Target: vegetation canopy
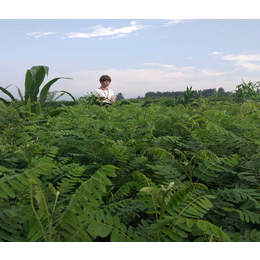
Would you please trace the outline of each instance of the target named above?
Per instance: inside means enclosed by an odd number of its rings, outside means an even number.
[[[121,100],[108,107],[101,106],[100,102],[93,94],[65,103],[59,103],[52,94],[47,95],[48,87],[43,87],[38,96],[42,78],[49,72],[43,65],[27,71],[28,88],[19,103],[14,99],[10,102],[0,101],[0,241],[91,242],[109,241],[114,242],[201,242],[260,241],[260,115],[257,90],[248,92],[246,85],[240,86],[232,96],[223,96],[205,97],[188,87],[183,98],[173,97],[154,100]],[[32,110],[35,102],[41,106],[41,110]],[[31,112],[24,110],[30,100]],[[10,97],[11,93],[1,87],[4,93]],[[241,89],[246,92],[246,96],[241,96]],[[252,84],[247,86],[252,90]]]

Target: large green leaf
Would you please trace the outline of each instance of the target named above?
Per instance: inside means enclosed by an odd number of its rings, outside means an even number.
[[[75,97],[70,93],[66,91],[61,91],[59,92],[63,92],[62,93],[57,99],[62,96],[62,94],[68,94],[73,100],[75,103],[77,101]]]
[[[29,97],[31,98],[32,93],[31,89],[33,89],[36,83],[36,79],[34,78],[31,70],[27,70],[25,77],[25,99],[26,105]]]
[[[45,78],[46,72],[43,66],[38,66],[40,67],[35,67],[35,69],[31,69],[32,74],[35,73],[35,77],[36,81],[34,87],[30,90],[31,96],[31,102],[37,101],[37,96],[39,92],[40,86]],[[36,73],[34,72],[35,70],[36,68]]]
[[[7,86],[8,87],[4,88],[0,86],[0,90],[10,97],[13,102],[15,99],[13,95],[8,91],[6,89],[11,85]]]
[[[36,72],[38,68],[41,67],[45,70],[45,74],[48,76],[49,71],[49,67],[47,66],[46,66],[40,65],[42,66],[34,66],[30,69],[36,70]]]
[[[64,108],[58,108],[51,110],[49,113],[49,115],[53,117],[54,116],[56,116],[63,112],[68,113],[69,112],[68,109]]]
[[[40,85],[41,85],[45,77],[48,73],[48,67],[46,66],[34,66],[29,70],[27,70],[25,78],[25,94],[26,104],[29,96],[31,97],[31,102],[37,101],[37,96],[39,92]]]
[[[22,104],[24,105],[25,103],[24,104],[24,99],[19,88],[16,86],[16,87],[18,91],[18,93],[21,99]]]
[[[1,101],[6,105],[8,105],[10,102],[2,98],[0,98],[0,102]]]
[[[55,78],[48,82],[42,89],[40,93],[40,97],[39,100],[41,104],[42,105],[45,101],[47,97],[47,95],[51,86],[58,80],[61,79],[70,79],[72,78],[60,77],[59,78]]]

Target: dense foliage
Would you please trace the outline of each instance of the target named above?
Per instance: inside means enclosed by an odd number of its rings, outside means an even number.
[[[135,103],[124,100],[108,107],[100,106],[93,96],[79,100],[72,106],[53,107],[43,106],[40,114],[30,113],[24,114],[21,106],[16,101],[7,105],[0,101],[0,241],[145,241],[149,242],[180,241],[260,241],[260,120],[259,103],[255,100],[235,100],[213,101],[208,98],[189,99],[185,104],[161,101],[155,102],[139,101]]]
[[[25,90],[24,97],[21,93],[20,89],[16,85],[20,99],[20,103],[24,106],[23,110],[27,113],[32,113],[41,114],[41,108],[50,94],[50,88],[54,83],[60,79],[71,79],[62,77],[52,79],[48,83],[44,85],[40,92],[40,88],[46,76],[48,76],[49,68],[50,67],[41,65],[42,66],[34,66],[30,69],[26,71],[25,78]],[[12,84],[4,88],[0,86],[0,90],[6,95],[14,102],[16,101],[14,97],[7,89]],[[61,96],[65,94],[65,93],[71,96],[71,97],[75,102],[75,99],[69,92],[65,91],[54,91],[54,97],[57,92],[62,92]],[[4,102],[6,105],[10,102],[0,97],[0,101]]]
[[[214,88],[209,88],[211,89],[205,89],[197,91],[194,91],[194,97],[199,94],[203,97],[216,96],[228,96],[232,94],[232,92],[224,92],[226,91],[222,88],[219,88],[218,91]],[[145,97],[148,98],[156,98],[167,97],[167,98],[176,96],[179,97],[184,97],[185,93],[185,91],[175,91],[169,92],[171,91],[163,92],[158,91],[156,92],[150,92],[152,91],[145,93]],[[192,88],[191,86],[190,88]]]
[[[1,204],[1,225],[0,236],[2,241],[232,241],[259,241],[259,198],[259,166],[260,159],[259,140],[259,109],[251,103],[233,104],[222,102],[210,103],[203,99],[188,106],[178,105],[173,108],[157,104],[144,107],[139,103],[108,107],[90,106],[83,102],[56,116],[36,115],[26,118],[20,118],[15,108],[1,104],[1,168],[0,190]]]

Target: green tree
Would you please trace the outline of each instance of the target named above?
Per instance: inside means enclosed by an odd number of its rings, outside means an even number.
[[[125,99],[122,93],[118,93],[115,98],[117,100],[121,100]]]
[[[224,96],[225,95],[225,91],[224,88],[220,87],[218,90],[218,95],[220,96]]]
[[[192,96],[194,95],[195,91],[192,90],[192,85],[189,89],[187,86],[187,89],[184,93],[184,103],[187,104],[191,101]]]
[[[245,83],[242,79],[243,83],[236,86],[235,95],[235,100],[238,101],[243,101],[247,99],[251,99],[257,101],[259,100],[260,86],[260,82],[258,82],[254,83],[250,81],[247,83]]]
[[[214,89],[209,88],[211,89],[204,89],[202,92],[202,96],[205,97],[213,96],[216,92],[216,91],[215,87]]]

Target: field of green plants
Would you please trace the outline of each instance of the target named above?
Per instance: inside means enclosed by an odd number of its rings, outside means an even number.
[[[45,92],[38,96],[41,83],[38,79],[41,67],[28,72],[32,80],[24,96],[20,93],[21,100],[0,101],[0,241],[99,242],[110,241],[114,242],[225,241],[260,241],[260,113],[259,92],[252,83],[239,85],[233,96],[221,99],[206,98],[192,95],[191,90],[187,88],[186,95],[183,100],[175,99],[130,102],[125,100],[119,101],[108,107],[100,106],[93,96],[75,100],[75,105],[58,107],[52,105],[44,106],[50,86],[45,88]],[[2,87],[3,93],[10,97],[11,93]]]

